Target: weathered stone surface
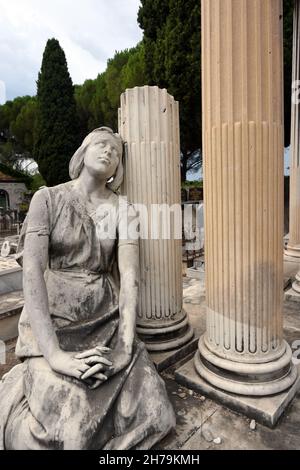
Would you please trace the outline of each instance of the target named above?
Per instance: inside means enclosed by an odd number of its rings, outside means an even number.
[[[0,449],[14,450],[29,449],[65,450],[150,448],[167,434],[175,424],[175,416],[164,385],[153,365],[143,344],[135,336],[135,325],[138,306],[139,264],[138,239],[130,235],[128,223],[137,218],[136,213],[130,216],[130,205],[115,192],[120,185],[123,177],[122,154],[123,144],[120,137],[107,128],[100,128],[89,134],[70,162],[71,181],[52,188],[41,188],[34,196],[20,237],[19,250],[23,248],[24,286],[25,305],[20,318],[16,355],[24,360],[5,375],[0,382]]]
[[[298,394],[285,415],[276,429],[269,429],[262,425],[258,424],[255,431],[250,430],[249,420],[229,410],[220,408],[207,419],[203,428],[208,429],[212,435],[217,435],[222,439],[222,443],[219,445],[206,441],[202,427],[183,445],[182,450],[280,450],[298,450],[300,445],[299,427],[300,425],[300,395]]]
[[[234,394],[226,392],[211,385],[199,376],[195,369],[194,362],[194,358],[187,363],[180,367],[175,373],[176,380],[181,384],[196,391],[201,394],[204,394],[211,399],[233,410],[244,414],[248,417],[256,419],[257,421],[270,427],[274,427],[296,394],[300,387],[300,378],[299,376],[291,388],[281,393],[272,396],[262,397],[252,397]]]
[[[200,340],[195,362],[198,374],[205,380],[218,388],[237,395],[261,396],[272,395],[288,389],[296,381],[297,371],[292,362],[292,351],[283,338],[282,321],[282,298],[283,280],[282,257],[283,219],[283,180],[281,176],[283,148],[282,63],[282,2],[278,0],[264,0],[257,9],[257,3],[250,0],[243,2],[216,0],[203,0],[201,4],[202,12],[202,45],[204,148],[205,234],[205,266],[207,313],[207,330]]]
[[[4,295],[10,293],[14,291],[18,291],[22,290],[23,286],[22,277],[22,270],[19,266],[17,267],[13,267],[16,263],[14,260],[12,264],[10,259],[7,263],[0,258],[0,295]],[[1,309],[1,304],[0,307]]]
[[[165,377],[167,387],[173,406],[177,413],[177,421],[176,428],[155,448],[170,449],[181,449],[197,431],[206,420],[219,408],[218,405],[209,400],[204,403],[200,401],[198,394],[196,393],[192,396],[188,395],[188,390],[186,389],[187,400],[184,400],[179,397],[180,392],[177,390],[181,387],[169,376]],[[171,393],[175,390],[176,394]]]
[[[18,324],[21,312],[23,308],[24,304],[24,300],[23,291],[15,291],[9,293],[0,295],[0,340],[7,342],[6,341],[16,338],[18,335]]]
[[[178,397],[182,390],[187,390],[175,382],[173,374],[175,367],[170,371],[164,371],[163,376],[166,383],[167,389],[177,416],[176,431],[172,432],[168,438],[160,443],[157,448],[164,448],[164,442],[168,449],[177,450],[185,448],[187,451],[189,442],[194,450],[207,449],[223,450],[228,449],[296,449],[300,448],[299,422],[300,410],[300,393],[298,393],[291,404],[277,424],[275,430],[257,423],[255,432],[250,430],[250,420],[202,396],[188,388],[187,398],[183,400]],[[290,302],[285,302],[284,307],[285,337],[290,345],[295,340],[300,338],[299,309],[296,303]],[[198,414],[200,409],[203,417],[210,415],[210,405],[214,405],[214,414],[219,413],[224,419],[211,415],[205,420],[206,428],[214,436],[219,436],[223,439],[221,445],[211,445],[203,440],[203,434],[200,430],[201,420]],[[17,363],[14,353],[11,351],[7,353],[7,364],[0,367],[0,377]],[[200,321],[203,317],[202,333],[205,328],[205,309],[198,307]],[[189,286],[190,280],[183,278],[185,288]],[[202,400],[208,402],[209,409],[203,408]],[[189,419],[190,413],[199,418]],[[195,308],[195,320],[197,312]],[[10,347],[14,347],[12,342]]]
[[[197,280],[183,277],[183,308],[187,313],[190,325],[192,326],[194,333],[194,337],[186,344],[170,351],[152,352],[150,355],[158,370],[161,371],[169,367],[184,358],[197,349],[200,336],[205,332],[206,323],[205,314],[205,289],[204,280]]]
[[[296,99],[292,99],[291,126],[291,151],[290,174],[290,199],[289,222],[289,240],[285,252],[287,256],[293,257],[299,260],[300,258],[300,200],[299,196],[300,186],[300,117],[299,104]],[[299,46],[300,42],[300,4],[299,0],[295,0],[294,17],[293,50],[292,84],[296,84],[300,82],[300,50]],[[300,289],[300,282],[299,284],[299,291]]]
[[[141,282],[137,323],[137,332],[145,342],[148,350],[152,352],[168,351],[180,348],[188,343],[193,338],[193,331],[187,320],[187,316],[182,306],[182,248],[180,158],[179,123],[179,104],[167,91],[156,86],[144,86],[126,90],[121,97],[121,107],[119,113],[119,132],[126,144],[127,152],[125,162],[125,178],[122,191],[137,208],[142,206],[140,220],[142,237],[140,241],[140,264]],[[162,223],[152,210],[156,207],[164,210]],[[175,223],[173,224],[170,210],[174,211]]]
[[[287,301],[298,302],[300,302],[300,293],[299,293],[295,290],[292,288],[291,288],[286,291],[285,291],[284,295],[284,299]]]

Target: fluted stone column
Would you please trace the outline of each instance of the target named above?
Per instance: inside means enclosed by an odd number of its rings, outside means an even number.
[[[290,211],[289,216],[290,220],[289,241],[285,254],[300,259],[300,109],[299,111],[300,105],[293,99],[292,104],[291,133],[291,154],[290,177]],[[300,83],[300,0],[295,0],[294,17],[293,50],[293,64],[292,81]],[[297,289],[300,293],[300,284],[297,283]]]
[[[139,309],[137,323],[137,330],[150,351],[167,351],[186,344],[193,337],[193,330],[189,325],[186,313],[182,308],[182,251],[180,157],[179,122],[179,106],[172,96],[157,87],[144,86],[126,90],[121,97],[121,108],[119,112],[119,132],[126,143],[125,176],[123,192],[130,202],[143,206],[140,211],[140,218],[142,239],[140,241],[140,270],[141,276]],[[161,219],[165,231],[157,231],[159,219],[158,205],[163,205]],[[173,209],[177,217],[177,226],[173,225],[169,209]],[[170,236],[168,240],[168,229],[165,224],[170,222]]]
[[[285,254],[291,256],[300,261],[300,109],[299,111],[300,105],[297,101],[292,100],[292,107],[291,132],[291,154],[292,156],[290,168],[290,236],[288,245]],[[293,62],[292,83],[296,82],[300,83],[300,0],[295,0],[294,15],[293,49]],[[292,289],[300,295],[300,273],[299,271],[292,284]],[[300,99],[297,95],[296,99]]]
[[[207,314],[207,331],[200,341],[194,364],[200,376],[214,386],[241,395],[259,396],[275,394],[289,388],[297,379],[297,372],[291,361],[291,351],[283,336],[282,311],[283,261],[282,250],[283,226],[283,137],[282,0],[202,0],[203,113],[204,151],[206,270]]]

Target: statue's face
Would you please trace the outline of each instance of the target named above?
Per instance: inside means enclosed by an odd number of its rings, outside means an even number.
[[[85,166],[90,173],[95,176],[100,176],[104,178],[109,179],[115,174],[118,166],[120,157],[118,148],[115,141],[114,137],[107,133],[102,133],[97,136],[96,134],[88,146],[85,154],[84,163]]]

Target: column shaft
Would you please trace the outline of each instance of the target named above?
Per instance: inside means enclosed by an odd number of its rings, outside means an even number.
[[[141,227],[140,254],[140,272],[141,276],[139,312],[137,322],[137,329],[146,343],[149,350],[168,350],[186,343],[194,334],[188,323],[186,315],[182,308],[182,250],[180,160],[179,117],[179,105],[167,91],[154,87],[145,86],[127,90],[121,97],[121,107],[119,115],[119,132],[126,143],[125,176],[123,193],[127,195],[129,201],[136,205],[142,205],[139,211]],[[173,223],[173,217],[177,218],[177,224]]]
[[[299,97],[293,97],[292,104],[291,129],[291,154],[290,177],[290,211],[289,215],[290,221],[290,227],[289,242],[286,251],[287,255],[300,258],[300,126]],[[300,0],[295,0],[294,17],[293,51],[293,64],[292,81],[298,89],[300,85]]]
[[[207,332],[200,340],[195,362],[198,373],[214,385],[230,392],[251,395],[262,395],[276,393],[288,387],[296,378],[296,371],[291,365],[291,352],[282,335],[282,296],[283,274],[282,240],[283,236],[283,135],[282,2],[278,0],[202,0],[203,114],[205,205],[206,273],[207,310]]]

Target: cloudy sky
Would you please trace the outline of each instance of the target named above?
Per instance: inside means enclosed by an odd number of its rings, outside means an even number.
[[[82,84],[86,78],[94,78],[101,72],[105,70],[107,60],[113,56],[115,51],[135,46],[142,38],[142,32],[137,25],[137,16],[140,0],[0,0],[0,101],[4,101],[3,84],[5,82],[6,99],[12,99],[17,96],[32,95],[36,93],[36,81],[41,62],[43,52],[47,39],[53,37],[58,39],[66,54],[70,73],[75,84]]]

